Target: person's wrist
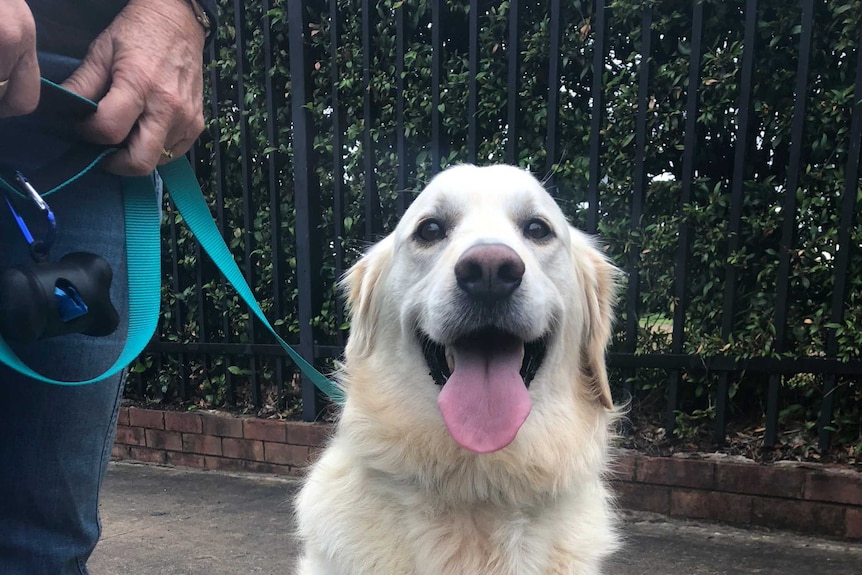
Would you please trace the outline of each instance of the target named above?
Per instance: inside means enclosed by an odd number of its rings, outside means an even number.
[[[190,6],[195,16],[195,18],[203,30],[205,38],[209,37],[212,31],[212,23],[206,11],[198,0],[185,0]]]
[[[130,0],[126,11],[146,12],[164,19],[168,21],[190,37],[194,37],[200,40],[201,46],[205,43],[207,36],[207,31],[197,16],[190,0]]]

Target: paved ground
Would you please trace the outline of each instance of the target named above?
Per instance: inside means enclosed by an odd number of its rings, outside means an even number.
[[[297,487],[295,481],[265,476],[237,475],[123,463],[112,463],[102,496],[103,537],[89,564],[93,575],[290,575],[297,548],[291,535],[291,495]],[[607,575],[747,575],[862,575],[862,545],[798,536],[780,532],[747,531],[714,524],[667,520],[658,516],[637,514],[626,517],[627,547],[606,570]]]

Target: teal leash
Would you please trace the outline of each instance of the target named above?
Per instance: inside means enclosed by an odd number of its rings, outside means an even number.
[[[118,373],[134,361],[145,349],[157,327],[160,308],[160,212],[151,176],[123,179],[125,217],[127,266],[129,281],[129,322],[126,343],[115,363],[101,375],[84,381],[60,381],[45,377],[31,369],[18,358],[5,341],[0,338],[0,362],[28,377],[45,383],[66,386],[84,385],[99,382]],[[338,404],[343,404],[344,398],[341,388],[318,371],[284,340],[278,334],[265,316],[216,226],[191,166],[184,157],[157,169],[171,198],[197,240],[259,320],[263,323],[304,375],[322,392]],[[65,183],[72,181],[87,172],[104,156],[104,152]],[[0,184],[10,187],[5,181]]]
[[[265,326],[305,376],[309,378],[319,390],[328,396],[337,404],[343,404],[343,394],[342,389],[318,371],[287,343],[281,338],[267,319],[256,300],[252,291],[227,247],[215,223],[201,191],[194,172],[185,157],[159,167],[159,173],[162,177],[170,197],[197,240],[250,309]]]

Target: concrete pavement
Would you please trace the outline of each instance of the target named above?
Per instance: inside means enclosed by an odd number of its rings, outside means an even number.
[[[91,575],[279,575],[292,573],[297,548],[293,538],[291,498],[297,487],[296,480],[268,476],[232,474],[124,463],[111,464],[102,494],[103,536],[90,562]],[[606,569],[606,575],[745,575],[862,575],[862,545],[763,530],[743,530],[720,525],[667,519],[656,515],[628,514],[625,521],[626,547]]]

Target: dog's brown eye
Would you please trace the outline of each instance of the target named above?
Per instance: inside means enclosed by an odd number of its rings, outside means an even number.
[[[537,219],[532,219],[527,222],[524,227],[524,233],[526,237],[535,240],[544,240],[550,237],[552,233],[548,224],[541,220]]]
[[[416,231],[416,236],[421,242],[430,243],[438,241],[445,237],[445,230],[444,226],[440,221],[433,219],[428,219],[420,223]]]

